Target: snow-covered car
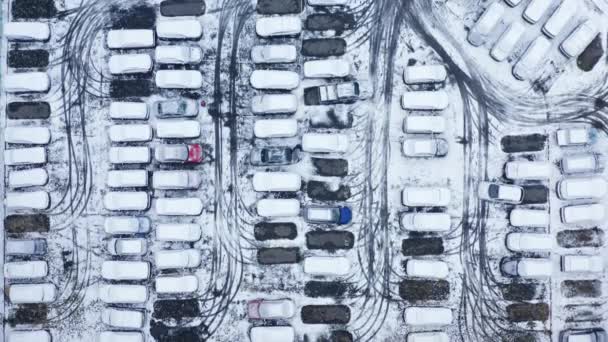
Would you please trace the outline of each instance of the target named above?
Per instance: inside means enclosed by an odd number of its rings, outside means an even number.
[[[572,128],[558,129],[556,133],[556,137],[558,145],[563,147],[568,146],[573,146],[586,145],[591,142],[591,130],[583,127],[579,127],[577,128]]]
[[[296,113],[298,106],[298,100],[296,96],[292,94],[264,94],[262,95],[257,95],[252,98],[251,109],[254,114],[267,114]]]
[[[308,4],[311,6],[340,6],[347,5],[349,1],[350,0],[308,0]]]
[[[303,216],[306,221],[310,223],[325,224],[335,224],[342,225],[350,223],[352,219],[352,212],[349,207],[333,206],[311,206],[303,208]]]
[[[347,77],[351,75],[351,66],[349,62],[343,59],[325,59],[323,60],[318,60],[306,61],[303,65],[303,69],[304,77],[311,78],[336,78]]]
[[[160,145],[155,148],[155,158],[157,162],[162,163],[201,163],[203,159],[203,147],[199,144],[174,144],[170,145]]]
[[[262,148],[253,148],[250,155],[250,161],[253,166],[276,166],[293,164],[299,161],[300,157],[300,154],[298,149],[282,146],[270,146]]]
[[[155,230],[156,236],[157,241],[171,241],[194,242],[200,240],[202,232],[201,227],[197,224],[159,224]]]
[[[49,143],[51,138],[50,130],[48,127],[30,126],[10,126],[5,128],[5,143],[18,144],[30,144],[45,145]]]
[[[146,302],[148,298],[148,291],[146,285],[136,285],[114,284],[105,284],[100,286],[99,291],[99,297],[101,301],[107,304],[141,304]]]
[[[548,278],[551,277],[553,268],[551,259],[547,258],[516,258],[512,259],[508,258],[503,258],[500,263],[500,269],[503,275],[510,277],[516,277],[536,279]]]
[[[414,65],[405,67],[403,76],[405,84],[421,84],[436,83],[440,83],[445,81],[447,77],[447,71],[445,66],[436,64],[437,65]]]
[[[550,217],[549,212],[543,209],[531,209],[515,208],[510,212],[509,217],[510,224],[515,227],[546,227],[549,225]]]
[[[259,17],[256,21],[256,32],[260,37],[288,36],[299,35],[302,30],[302,23],[299,16],[275,16],[273,17]]]
[[[145,170],[109,170],[108,173],[106,183],[107,186],[113,188],[138,187],[148,187],[148,172]]]
[[[521,38],[526,31],[526,27],[523,23],[517,22],[513,22],[501,35],[490,51],[490,56],[497,61],[501,62],[507,59],[514,51]]]
[[[130,331],[103,331],[99,333],[96,342],[118,342],[116,341],[125,342],[145,342],[144,336],[142,332]]]
[[[46,254],[47,250],[47,244],[45,239],[21,239],[17,240],[7,239],[5,242],[5,247],[4,251],[6,255],[27,256],[31,256],[42,255]]]
[[[296,199],[262,199],[257,202],[256,206],[258,215],[264,217],[270,218],[275,217],[295,217],[299,216],[300,212],[300,201]]]
[[[408,115],[404,120],[403,129],[405,133],[417,133],[436,134],[443,133],[446,129],[446,120],[441,116],[432,116],[412,115]]]
[[[601,204],[596,203],[594,204],[573,205],[562,207],[560,210],[560,215],[562,223],[567,224],[588,224],[597,223],[603,221],[605,217],[605,207]]]
[[[251,342],[265,342],[272,341],[295,342],[296,340],[296,336],[294,328],[290,326],[255,326],[250,329],[249,334],[249,338]]]
[[[416,207],[423,206],[445,206],[449,205],[451,198],[450,189],[443,187],[406,187],[402,192],[402,205]]]
[[[109,69],[111,74],[115,75],[124,74],[130,74],[147,73],[151,71],[153,65],[152,58],[147,54],[115,54],[110,57],[108,63]]]
[[[200,136],[200,131],[201,131],[199,122],[194,120],[163,120],[156,123],[156,134],[158,138],[168,139],[169,138],[178,138],[183,139],[196,138]]]
[[[568,174],[591,173],[600,172],[603,168],[603,164],[601,160],[600,154],[596,153],[581,153],[579,154],[567,155],[563,157],[560,163],[560,167],[563,174]]]
[[[512,73],[515,78],[521,80],[529,80],[534,79],[547,61],[546,57],[552,45],[552,42],[544,36],[539,36],[531,43],[516,63],[512,70]]]
[[[577,341],[586,342],[604,342],[608,341],[608,336],[605,330],[601,328],[593,328],[591,329],[574,329],[561,331],[559,337],[559,342],[579,342]]]
[[[478,195],[481,199],[489,201],[502,202],[516,204],[522,203],[524,196],[524,190],[521,186],[501,183],[485,182],[480,182],[478,188]]]
[[[201,48],[197,46],[177,45],[170,45],[166,46],[157,46],[155,50],[155,59],[156,63],[163,64],[196,64],[202,62],[202,52]]]
[[[546,180],[550,178],[552,171],[552,166],[549,162],[537,161],[510,161],[505,164],[505,176],[510,179],[517,180]]]
[[[151,222],[149,218],[145,217],[113,216],[115,217],[106,217],[104,223],[104,231],[108,234],[114,235],[129,234],[133,234],[146,233],[150,231]]]
[[[201,72],[196,70],[160,70],[156,72],[155,79],[156,86],[159,88],[172,89],[198,89],[202,87],[203,78]]]
[[[109,127],[108,132],[110,141],[115,142],[146,142],[152,140],[152,135],[153,135],[151,126],[147,124],[124,124],[120,125],[113,125]]]
[[[44,330],[15,330],[6,333],[8,337],[8,342],[30,342],[34,341],[39,342],[51,342],[51,335],[48,331]]]
[[[298,174],[290,172],[256,172],[253,177],[252,181],[253,187],[255,191],[267,191],[290,192],[299,191],[302,185],[302,177]]]
[[[419,212],[415,213],[403,213],[400,220],[402,226],[405,230],[412,231],[435,232],[440,232],[449,231],[451,227],[451,218],[449,214],[445,213]]]
[[[156,38],[153,30],[143,29],[128,29],[124,30],[110,30],[107,35],[107,42],[108,48],[113,49],[147,48],[154,47],[156,42]]]
[[[48,266],[46,261],[17,261],[15,262],[8,262],[4,264],[4,277],[7,279],[25,279],[42,278],[47,276],[48,272]]]
[[[189,268],[198,267],[201,262],[201,254],[199,250],[195,249],[185,249],[181,250],[162,250],[155,252],[154,256],[155,264],[156,268],[161,269],[184,268]]]
[[[403,94],[401,100],[402,108],[406,110],[417,110],[438,111],[446,109],[449,104],[449,98],[447,93],[443,90],[438,90],[436,91],[409,91]]]
[[[608,183],[603,177],[593,177],[588,177],[566,178],[559,181],[556,186],[556,191],[559,198],[563,200],[594,199],[600,199],[604,197],[608,191]]]
[[[298,123],[296,119],[270,119],[268,120],[256,120],[254,124],[254,136],[257,138],[280,138],[293,137],[297,135],[298,127]]]
[[[406,342],[450,342],[449,336],[444,332],[440,332],[436,331],[434,332],[420,332],[412,333],[408,334]]]
[[[251,51],[251,58],[254,63],[290,63],[295,62],[297,57],[297,53],[295,45],[287,44],[276,44],[272,45],[258,45],[253,47]]]
[[[159,38],[166,39],[197,39],[201,37],[202,33],[202,25],[197,19],[180,19],[176,20],[172,19],[173,20],[159,20],[156,24],[156,33]]]
[[[349,259],[342,256],[307,256],[303,262],[303,267],[304,273],[316,276],[344,276],[349,274],[351,266]]]
[[[451,324],[453,320],[452,310],[450,308],[442,307],[417,307],[407,307],[404,311],[404,320],[406,325],[411,326],[442,326]]]
[[[107,241],[107,248],[108,252],[112,255],[123,256],[138,255],[142,255],[146,254],[147,250],[147,243],[146,239],[140,238],[113,238]]]
[[[571,58],[576,57],[581,54],[584,50],[593,40],[597,36],[599,32],[599,28],[597,24],[594,24],[590,21],[586,21],[582,23],[573,31],[570,34],[562,43],[559,47],[559,49],[566,57]]]
[[[474,25],[471,28],[467,37],[469,43],[474,46],[480,46],[484,44],[499,23],[502,18],[506,8],[501,2],[492,2],[485,10]]]
[[[144,327],[145,321],[145,314],[143,311],[135,310],[131,310],[107,307],[102,311],[101,317],[101,321],[106,325],[116,328],[135,329],[140,329]]]
[[[32,168],[34,169],[17,170],[13,170],[9,171],[8,176],[8,186],[11,188],[19,188],[35,186],[42,186],[47,183],[49,178],[48,173],[45,168]]]
[[[197,216],[201,214],[203,209],[203,204],[200,198],[194,197],[189,198],[158,198],[155,203],[155,210],[158,215],[171,216]]]
[[[563,255],[561,258],[561,268],[563,272],[592,273],[598,273],[603,272],[604,268],[604,261],[601,256],[581,255]]]
[[[50,76],[45,72],[22,72],[18,73],[10,73],[4,75],[4,90],[8,93],[18,93],[41,92],[45,92],[49,90],[50,86]]]
[[[336,133],[305,133],[302,137],[302,147],[303,151],[314,153],[343,153],[348,150],[349,142],[348,136]]]
[[[115,164],[145,164],[149,163],[151,159],[151,155],[150,148],[146,146],[122,146],[118,147],[114,146],[115,147],[110,147],[109,154],[109,159],[110,163]]]
[[[150,206],[150,197],[148,193],[143,191],[110,191],[105,194],[103,201],[105,210],[114,211],[138,211],[147,210]]]
[[[546,253],[551,252],[554,246],[555,237],[549,234],[533,233],[509,233],[506,237],[506,246],[510,251],[517,252]]]
[[[290,299],[284,298],[286,299],[257,299],[249,301],[247,305],[248,319],[288,319],[294,316],[296,311],[295,303]]]
[[[298,87],[300,80],[300,76],[296,72],[284,70],[254,70],[250,77],[251,86],[256,89],[283,90],[292,90]]]
[[[150,263],[143,261],[122,261],[105,260],[101,266],[101,274],[104,279],[111,280],[145,280],[150,278]]]
[[[13,284],[8,287],[8,296],[12,304],[24,304],[47,303],[53,302],[56,297],[56,288],[54,284],[50,283],[42,283],[38,284]]]
[[[304,88],[304,103],[309,106],[321,105],[344,104],[353,103],[359,99],[360,91],[358,82],[342,82],[344,83],[331,84]]]
[[[26,148],[8,149],[4,151],[4,161],[5,165],[11,166],[33,164],[43,164],[47,162],[47,156],[45,148],[41,147],[29,147],[31,148]]]
[[[192,293],[198,290],[199,281],[197,276],[193,275],[184,275],[182,276],[162,276],[156,277],[155,282],[155,289],[158,294],[169,294],[188,293]]]
[[[12,210],[42,210],[47,209],[50,205],[50,196],[48,192],[44,191],[34,191],[30,192],[6,192],[6,196],[5,203],[6,208]]]
[[[154,189],[168,190],[175,189],[197,189],[201,183],[201,176],[195,171],[154,171],[152,179],[152,184]]]
[[[115,102],[111,102],[110,107],[110,118],[114,119],[131,120],[145,120],[149,118],[148,105],[144,102],[129,102],[117,101]]]
[[[10,41],[47,41],[50,37],[50,26],[48,23],[38,22],[5,22],[4,25],[3,35]]]
[[[423,158],[436,157],[442,157],[448,154],[448,144],[445,139],[441,138],[427,137],[429,138],[406,138],[403,142],[403,152],[406,157],[419,157]]]
[[[155,109],[156,116],[159,118],[172,118],[193,117],[197,116],[199,112],[199,108],[198,104],[195,100],[183,98],[178,99],[166,100],[156,101],[153,106]]]
[[[445,279],[449,274],[449,268],[447,263],[443,261],[439,260],[413,259],[408,259],[405,263],[405,271],[408,277],[416,277],[436,279]]]
[[[540,0],[533,0],[528,3],[523,13],[522,17],[531,24],[535,24],[537,22],[542,18],[552,5],[552,1]]]

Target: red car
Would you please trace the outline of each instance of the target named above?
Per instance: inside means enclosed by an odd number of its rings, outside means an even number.
[[[174,144],[170,145],[160,145],[155,148],[155,159],[161,163],[201,163],[203,160],[203,147],[199,144]]]

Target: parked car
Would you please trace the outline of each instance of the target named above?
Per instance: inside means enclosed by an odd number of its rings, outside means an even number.
[[[202,52],[201,48],[197,46],[177,45],[169,45],[165,46],[157,46],[155,50],[155,59],[156,63],[163,64],[199,64],[202,60]]]
[[[522,23],[518,22],[514,22],[508,26],[508,27],[501,35],[490,51],[490,56],[497,61],[501,62],[507,59],[514,51],[521,38],[526,31],[526,27]]]
[[[511,226],[520,227],[546,227],[549,225],[550,217],[549,213],[545,210],[541,209],[530,209],[514,208],[510,213],[509,218]]]
[[[56,297],[56,288],[54,284],[50,283],[40,283],[36,284],[12,284],[8,286],[8,297],[12,304],[25,304],[48,303],[53,302]]]
[[[310,223],[325,224],[333,224],[344,225],[350,223],[352,219],[352,212],[349,207],[335,206],[308,206],[303,209],[303,216],[306,221]]]
[[[201,73],[197,70],[160,70],[156,72],[155,80],[157,88],[178,89],[198,89],[202,87],[203,78]]]
[[[199,121],[191,120],[161,120],[156,123],[156,134],[158,138],[169,139],[169,138],[178,139],[185,139],[196,138],[200,136],[201,129]]]
[[[254,124],[254,134],[256,138],[280,138],[293,137],[297,135],[298,127],[298,123],[296,119],[270,119],[268,120],[256,120]]]
[[[147,210],[150,206],[150,197],[148,193],[143,191],[120,191],[122,192],[109,191],[104,196],[103,201],[105,209],[111,211],[136,211]]]
[[[8,186],[11,188],[20,188],[36,186],[42,186],[47,184],[49,178],[48,173],[45,168],[31,168],[33,169],[17,170],[13,170],[9,171],[8,176]]]
[[[119,30],[109,30],[107,36],[107,43],[109,49],[114,49],[150,48],[154,47],[156,42],[156,38],[153,30],[141,29],[123,29]]]
[[[436,91],[409,91],[403,94],[401,100],[402,108],[406,110],[415,110],[438,111],[446,109],[449,104],[448,94],[443,90]]]
[[[197,19],[172,19],[170,20],[159,20],[156,24],[156,33],[159,38],[164,39],[199,39],[202,34],[202,25]]]
[[[608,336],[603,328],[592,328],[590,329],[574,329],[561,331],[559,337],[559,342],[575,342],[579,341],[598,342],[604,342],[608,340]]]
[[[38,239],[20,239],[16,240],[10,239],[6,239],[5,244],[4,252],[8,257],[8,255],[21,256],[28,256],[45,255],[47,252],[47,244],[45,239],[36,238]]]
[[[563,174],[593,173],[600,172],[603,168],[603,164],[601,160],[600,154],[596,153],[581,153],[577,154],[567,155],[563,157],[560,163],[560,167]]]
[[[550,178],[552,171],[552,166],[549,162],[535,161],[513,161],[505,163],[505,176],[510,179],[517,180],[547,180]]]
[[[101,270],[101,274],[104,279],[111,280],[147,280],[150,276],[150,263],[143,261],[115,261],[107,260],[102,262]]]
[[[14,330],[6,333],[8,338],[8,342],[30,342],[34,341],[39,342],[51,342],[51,336],[49,332],[45,330]]]
[[[193,117],[197,116],[199,112],[199,107],[197,101],[190,99],[180,98],[178,99],[156,101],[153,106],[155,109],[156,116],[159,118],[172,118]]]
[[[255,326],[250,329],[249,334],[249,338],[251,342],[266,342],[276,340],[274,341],[295,342],[296,340],[296,336],[294,328],[290,326]]]
[[[294,217],[299,216],[300,212],[300,204],[299,200],[295,199],[261,199],[256,203],[257,213],[259,216],[271,218],[272,217]]]
[[[197,216],[201,214],[203,209],[203,205],[201,199],[196,197],[188,197],[184,198],[158,198],[155,203],[155,210],[158,215],[171,216]]]
[[[524,197],[524,189],[520,186],[501,183],[485,182],[480,182],[478,188],[478,194],[479,198],[485,200],[490,201],[510,203],[514,204],[518,204],[522,202]]]
[[[532,24],[534,24],[540,20],[545,14],[549,9],[553,3],[551,1],[539,0],[532,0],[527,6],[522,15],[525,20]]]
[[[313,106],[314,105],[321,105],[344,104],[353,103],[359,99],[360,91],[358,82],[342,82],[344,83],[331,84],[304,88],[304,99],[305,105]]]
[[[136,285],[114,284],[102,284],[99,289],[99,297],[101,301],[107,304],[141,304],[146,303],[148,296],[148,291],[146,285]]]
[[[403,213],[400,221],[402,226],[405,230],[412,231],[437,232],[449,231],[451,227],[451,217],[446,213],[417,212],[419,213]]]
[[[551,260],[547,258],[503,258],[500,264],[500,269],[503,275],[511,277],[534,278],[547,278],[551,277],[553,268],[552,265]]]
[[[142,332],[137,331],[103,331],[99,333],[99,334],[96,342],[114,342],[118,341],[123,342],[144,342],[144,336]]]
[[[418,133],[437,134],[445,132],[446,128],[446,121],[444,117],[438,116],[408,115],[404,120],[403,129],[405,133]]]
[[[146,146],[114,146],[109,148],[109,159],[110,163],[115,164],[146,164],[150,162],[151,157],[150,148]]]
[[[410,84],[412,85],[417,84],[440,83],[444,82],[447,78],[447,71],[445,65],[434,64],[436,65],[414,65],[405,67],[403,76],[405,84]]]
[[[135,120],[144,120],[148,119],[149,114],[147,104],[144,102],[131,102],[115,101],[110,103],[110,118],[114,119]]]
[[[575,14],[577,9],[577,3],[573,1],[563,1],[558,7],[551,15],[549,19],[545,23],[541,31],[551,38],[554,38],[560,34],[566,27],[570,25],[575,18]]]
[[[34,164],[43,164],[47,162],[47,156],[46,151],[44,147],[32,147],[30,148],[22,148],[10,149],[4,150],[4,161],[5,165],[12,166]]]
[[[8,93],[19,93],[42,92],[47,92],[50,87],[50,76],[45,72],[21,72],[19,73],[10,73],[4,75],[4,90]]]
[[[291,318],[295,315],[296,309],[295,303],[290,299],[277,299],[273,300],[269,299],[257,299],[249,301],[247,305],[247,310],[249,319],[287,319]]]
[[[48,192],[44,191],[34,191],[30,192],[6,192],[5,205],[7,210],[43,210],[49,208],[50,204],[50,196]]]
[[[4,24],[3,33],[7,40],[12,41],[45,41],[49,40],[50,36],[50,26],[48,23],[38,22],[5,22]]]
[[[297,57],[297,53],[295,45],[287,44],[277,44],[273,45],[257,45],[252,48],[251,53],[251,58],[254,63],[290,63],[295,62]]]
[[[298,87],[300,83],[300,76],[296,72],[284,70],[254,70],[250,77],[251,86],[256,89],[283,90],[292,90]]]
[[[304,259],[303,264],[303,269],[305,273],[315,276],[344,276],[349,274],[350,270],[350,262],[348,258],[341,256],[309,256]]]
[[[173,144],[169,145],[160,145],[155,148],[155,158],[157,162],[162,163],[201,163],[203,160],[203,147],[199,144]]]
[[[135,310],[131,310],[107,307],[102,311],[101,317],[102,323],[115,328],[134,329],[140,329],[144,327],[145,321],[145,314],[143,311]]]
[[[159,269],[186,268],[190,268],[197,267],[201,264],[201,254],[199,250],[195,249],[185,249],[181,250],[162,250],[155,252],[155,266]]]
[[[405,187],[402,193],[402,205],[416,207],[425,206],[445,206],[449,205],[451,197],[450,190],[444,187]]]
[[[554,243],[555,237],[549,234],[533,233],[509,233],[506,237],[506,246],[510,251],[517,252],[547,253],[549,253],[554,247]]]
[[[262,95],[257,95],[252,98],[251,109],[254,114],[280,114],[284,113],[287,114],[296,112],[298,107],[298,100],[296,96],[292,94],[264,94]]]
[[[6,262],[4,265],[4,277],[7,279],[27,279],[42,278],[48,276],[48,266],[46,261],[17,261],[13,262]]]
[[[534,79],[546,61],[546,56],[552,44],[545,36],[539,36],[531,43],[516,63],[512,70],[512,73],[514,77],[520,80],[530,80]]]
[[[196,275],[184,275],[182,276],[162,276],[156,277],[155,282],[155,289],[158,294],[169,294],[188,293],[192,293],[198,291],[198,285],[199,281]]]
[[[107,241],[107,248],[108,252],[112,255],[123,256],[138,255],[142,255],[146,254],[147,250],[147,243],[146,239],[140,238],[113,238]]]
[[[302,147],[303,151],[314,153],[342,153],[347,152],[349,143],[348,137],[344,134],[330,133],[305,133],[302,137]]]
[[[109,187],[115,188],[136,187],[148,187],[148,172],[145,170],[109,170],[108,173],[106,184]]]
[[[194,171],[154,171],[152,179],[152,184],[154,189],[168,190],[175,189],[198,189],[202,181],[198,172]]]
[[[114,125],[110,126],[108,131],[110,140],[112,142],[147,142],[152,140],[152,128],[147,124],[125,124],[121,125]]]
[[[578,57],[584,50],[593,40],[598,34],[599,28],[595,26],[592,22],[588,20],[582,23],[573,31],[570,34],[561,44],[559,48],[563,55],[569,58]]]
[[[350,76],[352,72],[350,63],[343,59],[324,59],[320,60],[313,60],[304,62],[303,67],[304,77],[311,78],[339,78],[346,77]]]
[[[571,205],[560,208],[560,215],[562,223],[567,224],[590,224],[600,222],[604,220],[605,216],[605,207],[601,204],[593,204]]]
[[[599,273],[603,272],[604,268],[604,262],[602,256],[578,255],[563,255],[561,258],[561,270],[565,272],[592,273]]]
[[[453,320],[452,310],[444,307],[407,307],[404,312],[404,318],[406,325],[413,326],[442,326],[451,324]]]
[[[495,2],[490,4],[476,22],[471,28],[467,37],[467,39],[472,46],[480,46],[484,44],[499,23],[502,18],[506,8],[501,2]]]
[[[302,30],[302,24],[301,19],[297,16],[275,16],[273,17],[261,17],[256,19],[256,32],[259,36],[263,37],[286,36],[290,36],[299,35]]]
[[[403,142],[403,152],[406,157],[442,157],[448,154],[448,144],[446,140],[441,138],[428,137],[430,138],[406,138]]]
[[[291,192],[300,191],[302,184],[302,178],[299,174],[288,172],[256,172],[253,176],[252,182],[254,191],[265,191]]]
[[[49,143],[51,138],[50,130],[48,127],[26,126],[9,126],[5,128],[5,143],[18,144],[30,144],[45,145]]]
[[[559,198],[563,200],[592,199],[600,199],[604,197],[608,191],[608,183],[604,178],[598,177],[593,177],[588,177],[566,178],[559,181],[556,186],[556,191]]]
[[[591,142],[591,130],[583,127],[579,127],[577,128],[572,128],[558,129],[556,133],[557,142],[559,146],[569,146],[586,145]]]
[[[194,242],[200,240],[202,232],[201,227],[197,224],[159,224],[156,228],[156,239],[159,241],[171,241]]]
[[[416,277],[438,279],[444,279],[448,277],[449,273],[449,268],[447,263],[443,261],[437,260],[415,259],[408,259],[405,264],[405,271],[408,277]]]
[[[104,231],[108,234],[118,235],[121,234],[131,234],[146,233],[150,231],[151,222],[149,218],[145,217],[138,217],[118,216],[113,217],[106,217],[104,224]]]
[[[153,63],[150,55],[146,54],[115,54],[110,56],[108,63],[109,70],[112,75],[129,74],[135,74],[146,73],[151,72]]]
[[[274,166],[287,165],[297,163],[300,159],[299,151],[300,150],[284,146],[267,146],[269,147],[258,148],[254,147],[251,151],[250,157],[250,161],[253,166]]]

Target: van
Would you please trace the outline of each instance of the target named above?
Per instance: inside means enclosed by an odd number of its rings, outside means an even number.
[[[449,274],[449,268],[447,263],[443,261],[437,260],[415,259],[408,259],[405,264],[405,271],[408,277],[417,277],[437,279],[446,279]]]
[[[14,170],[9,171],[8,176],[8,186],[11,188],[19,188],[35,186],[42,186],[47,183],[49,178],[48,173],[45,168],[33,168],[31,169],[18,170],[12,171]]]
[[[114,146],[109,148],[109,162],[113,164],[145,164],[150,163],[151,157],[151,151],[149,147],[145,146],[122,146],[118,147]]]
[[[577,0],[564,0],[545,23],[542,30],[549,38],[554,38],[557,36],[571,23],[575,16],[578,4]]]
[[[410,231],[437,232],[442,232],[450,230],[451,226],[451,219],[448,213],[435,213],[419,212],[417,213],[404,213],[401,217],[401,224],[404,229]]]
[[[146,303],[148,296],[148,291],[146,285],[135,285],[113,284],[104,284],[99,287],[99,299],[106,304],[141,304]]]
[[[136,74],[147,73],[151,71],[153,65],[152,58],[147,54],[115,54],[110,57],[108,63],[109,70],[112,75],[129,74]]]
[[[470,44],[474,46],[479,46],[483,45],[503,17],[506,7],[499,1],[495,1],[489,6],[487,8],[470,30],[467,38]]]
[[[4,268],[4,275],[6,279],[25,279],[42,278],[48,276],[48,266],[46,261],[17,261],[15,262],[9,262],[5,263]]]
[[[513,68],[512,72],[515,78],[522,80],[533,80],[543,67],[548,52],[551,46],[551,42],[546,37],[540,36],[533,41],[528,47],[522,56],[517,62]],[[539,0],[544,1],[546,0]]]
[[[6,208],[9,210],[43,210],[48,208],[50,204],[50,196],[48,192],[44,191],[33,191],[31,192],[7,192],[5,202]]]
[[[155,282],[155,289],[158,294],[169,294],[192,293],[198,291],[199,282],[198,277],[194,275],[185,275],[183,276],[160,276],[156,277]]]
[[[5,143],[22,144],[30,144],[45,145],[49,143],[51,138],[51,133],[49,127],[23,126],[10,126],[5,128]]]
[[[418,333],[408,333],[406,342],[450,342],[448,335],[444,332],[420,332]]]
[[[608,182],[602,177],[587,176],[585,177],[577,177],[565,178],[559,181],[556,185],[556,192],[559,199],[564,200],[573,200],[590,199],[600,200],[605,196],[608,191]]]
[[[56,297],[56,288],[54,284],[50,283],[42,283],[38,284],[13,284],[8,287],[8,296],[12,304],[25,304],[48,303],[53,302]]]
[[[549,162],[535,161],[513,161],[505,163],[505,177],[514,180],[547,180],[550,178],[552,171],[552,166]]]
[[[148,119],[149,114],[147,104],[144,102],[111,102],[109,111],[111,119],[137,120],[143,120]]]
[[[110,30],[107,34],[107,44],[109,49],[122,49],[145,48],[151,48],[155,46],[156,41],[154,31],[146,29],[123,29],[119,30]]]
[[[531,233],[509,233],[506,237],[506,246],[510,251],[517,252],[545,253],[549,253],[553,249],[555,237],[549,234]]]
[[[155,236],[157,241],[189,242],[195,242],[200,240],[202,233],[201,226],[197,224],[193,223],[177,224],[179,223],[167,223],[163,224],[159,224],[156,228]]]
[[[419,110],[438,111],[446,109],[449,104],[448,94],[443,90],[439,90],[435,91],[410,91],[403,94],[401,100],[402,108],[406,110]]]
[[[45,41],[49,40],[50,36],[50,26],[48,23],[36,22],[6,22],[4,25],[4,29],[3,33],[7,40],[12,41]]]
[[[7,332],[8,338],[8,342],[51,342],[51,335],[48,331],[44,330],[16,330]]]
[[[412,115],[408,115],[404,120],[403,129],[405,133],[418,133],[435,134],[439,134],[445,132],[446,128],[446,120],[441,116],[430,116]]]
[[[511,54],[515,48],[525,31],[525,26],[517,22],[514,22],[508,27],[491,49],[490,54],[496,61],[501,62],[508,58]]]
[[[256,172],[253,177],[252,181],[253,187],[255,191],[277,191],[284,192],[288,191],[292,192],[301,190],[302,180],[301,176],[295,173],[287,172]]]
[[[332,133],[305,133],[302,137],[302,147],[303,151],[314,153],[342,153],[347,152],[349,144],[348,136],[344,134]]]
[[[108,234],[118,235],[121,234],[131,234],[146,233],[150,231],[151,220],[147,217],[140,217],[118,216],[113,217],[106,217],[104,223],[104,231]]]
[[[150,206],[150,197],[147,192],[139,191],[124,191],[122,192],[110,191],[105,194],[103,201],[105,210],[116,211],[136,211],[147,210]]]
[[[282,138],[293,137],[297,135],[298,129],[298,124],[297,120],[293,119],[272,119],[270,120],[259,120],[255,121],[254,126],[254,134],[256,138]]]
[[[550,218],[549,213],[545,210],[533,209],[529,209],[515,208],[510,212],[509,217],[510,224],[515,227],[548,227]]]
[[[502,258],[500,265],[500,269],[504,276],[538,279],[548,278],[551,277],[553,268],[551,259],[547,258],[514,258],[516,259]]]
[[[4,151],[4,161],[5,165],[12,166],[32,164],[43,164],[47,162],[47,157],[46,150],[42,147],[31,147],[29,148],[25,148],[9,149]]]
[[[148,187],[148,174],[146,170],[110,170],[107,176],[106,185],[113,188],[136,187]]]
[[[290,326],[255,326],[250,329],[249,334],[249,338],[251,342],[265,342],[274,341],[291,342],[295,342],[296,340],[295,330]]]
[[[599,33],[599,29],[590,21],[586,21],[581,24],[573,31],[570,34],[562,43],[559,49],[566,57],[571,58],[576,57],[582,53],[584,49],[588,46]]]
[[[413,326],[439,326],[452,324],[453,318],[452,310],[444,307],[409,307],[404,310],[404,318],[406,325]]]
[[[22,72],[18,73],[10,73],[5,75],[4,82],[4,88],[7,93],[18,93],[41,92],[47,92],[50,87],[50,76],[45,72]]]
[[[262,199],[257,202],[257,212],[260,216],[269,218],[276,217],[295,217],[300,215],[300,202],[296,199]]]
[[[524,11],[522,15],[525,20],[532,24],[534,24],[540,20],[550,8],[554,2],[553,0],[531,0],[530,2]]]
[[[335,256],[309,256],[304,259],[303,264],[303,269],[305,273],[315,276],[344,276],[349,274],[350,270],[350,262],[347,257]]]
[[[405,83],[411,85],[420,84],[437,83],[441,83],[445,81],[447,77],[447,71],[445,65],[415,65],[413,66],[407,66],[404,70],[403,77]]]

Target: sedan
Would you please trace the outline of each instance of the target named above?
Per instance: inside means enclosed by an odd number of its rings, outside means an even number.
[[[153,174],[153,178],[152,183],[154,189],[168,190],[169,189],[196,189],[200,186],[201,182],[201,178],[197,172],[189,171],[155,171]]]
[[[153,106],[156,110],[156,116],[160,118],[172,118],[189,117],[193,117],[197,116],[199,112],[199,108],[198,104],[195,100],[189,99],[177,99],[173,100],[156,101]]]
[[[437,138],[410,138],[404,140],[403,145],[403,152],[406,157],[442,157],[448,154],[448,144],[445,139]]]
[[[557,183],[557,194],[560,199],[565,200],[588,199],[600,199],[605,196],[608,190],[608,184],[605,179],[598,177],[584,177],[579,178],[567,178],[562,180]]]
[[[203,204],[201,199],[194,197],[188,198],[160,198],[156,200],[155,205],[155,210],[158,215],[171,216],[196,216],[200,215],[203,209]]]
[[[478,196],[482,199],[489,201],[503,202],[515,204],[518,204],[522,202],[524,197],[524,191],[521,186],[498,183],[484,182],[480,182],[478,189]]]
[[[299,161],[299,150],[288,147],[278,146],[269,146],[271,147],[260,148],[256,148],[252,149],[250,157],[250,161],[253,166],[273,166],[286,165],[293,164]]]
[[[254,114],[268,114],[291,113],[296,113],[298,106],[298,100],[296,96],[292,94],[265,94],[252,97],[251,109]]]
[[[251,58],[254,63],[290,63],[295,62],[297,56],[296,47],[293,45],[289,45],[286,44],[282,45],[262,45],[254,46],[251,51]]]
[[[199,71],[193,70],[160,70],[156,72],[155,80],[157,88],[178,89],[197,89],[202,87],[203,80],[202,75]]]
[[[173,45],[169,46],[160,46],[156,47],[155,52],[155,59],[157,63],[162,64],[193,64],[200,63],[202,59],[202,51],[200,47],[194,46],[184,46]]]
[[[608,336],[605,330],[601,328],[594,328],[590,329],[586,329],[566,330],[561,332],[559,336],[559,342],[574,342],[578,341],[589,342],[604,342],[608,341]]]
[[[279,299],[275,300],[257,299],[248,302],[248,315],[250,319],[287,319],[294,316],[296,309],[294,302],[290,299]]]
[[[313,206],[304,208],[303,212],[303,216],[306,221],[311,223],[328,224],[335,224],[342,225],[350,223],[352,216],[352,210],[348,207],[317,207]]]
[[[201,163],[203,159],[203,149],[201,144],[177,144],[175,145],[160,145],[155,150],[155,159],[161,163]]]
[[[112,255],[142,255],[146,253],[147,249],[147,243],[145,239],[141,238],[113,238],[108,241],[107,246],[108,252]]]

